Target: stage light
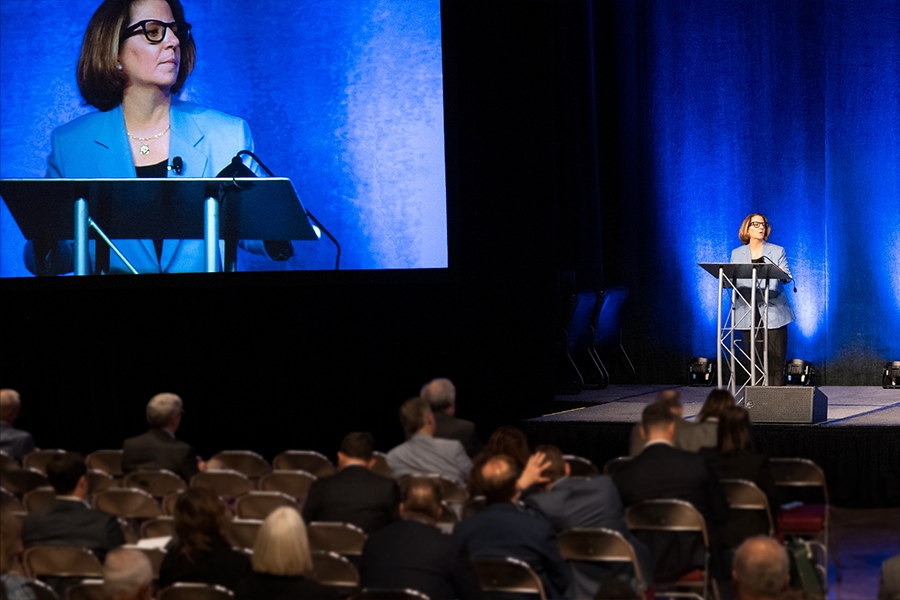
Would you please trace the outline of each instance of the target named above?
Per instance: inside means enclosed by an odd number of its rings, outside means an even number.
[[[886,362],[883,372],[882,385],[884,389],[900,389],[900,361]]]
[[[783,373],[785,385],[811,386],[815,370],[812,363],[799,359],[794,359],[789,361],[785,364]]]
[[[691,386],[712,386],[717,379],[716,362],[702,357],[696,357],[691,359],[689,370],[689,381]]]

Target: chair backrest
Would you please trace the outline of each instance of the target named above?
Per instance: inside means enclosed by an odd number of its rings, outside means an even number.
[[[449,532],[452,532],[452,528],[459,522],[459,515],[456,508],[462,505],[456,504],[456,506],[445,500],[441,500],[441,514],[437,524]]]
[[[547,598],[541,580],[525,562],[511,557],[499,558],[480,557],[471,559],[482,590],[489,593],[496,592],[519,594],[537,594],[541,600]]]
[[[273,459],[273,467],[277,470],[296,470],[305,471],[319,477],[325,477],[334,474],[335,470],[334,466],[328,458],[320,453],[314,451],[296,450],[290,450],[281,453]]]
[[[272,468],[266,460],[260,455],[254,452],[245,450],[226,450],[218,453],[208,460],[207,467],[211,470],[233,470],[241,473],[252,479],[257,479],[270,472]]]
[[[4,488],[0,486],[0,509],[5,510],[9,510],[15,512],[23,512],[25,510],[20,501],[15,495]]]
[[[640,568],[633,546],[621,533],[607,528],[574,528],[560,532],[557,537],[561,555],[566,560],[574,561],[630,563],[637,579],[643,589],[645,580]]]
[[[702,515],[691,503],[676,499],[656,499],[641,502],[626,508],[625,518],[627,526],[631,530],[681,532],[693,532],[701,534],[704,544],[708,548],[709,544],[705,521]]]
[[[0,470],[15,469],[21,468],[19,462],[11,455],[4,451],[0,450]]]
[[[245,475],[236,471],[230,470],[208,470],[205,472],[201,472],[193,476],[190,483],[190,487],[206,487],[211,489],[221,497],[228,498],[236,498],[255,489],[254,483]]]
[[[263,521],[255,519],[233,519],[230,523],[229,531],[231,540],[237,549],[251,549],[254,547],[256,538]]]
[[[774,524],[767,496],[751,481],[739,479],[721,479],[720,483],[729,505],[732,510],[760,511],[766,514],[768,525],[768,535],[774,535]]]
[[[279,492],[251,491],[237,498],[234,506],[236,517],[243,519],[259,519],[263,520],[272,512],[278,508],[285,506],[293,508],[299,512],[300,508],[294,498],[286,494]]]
[[[321,584],[338,587],[348,590],[356,588],[359,584],[359,574],[355,566],[346,558],[335,552],[319,551],[313,551],[311,555],[313,564],[313,578]]]
[[[122,518],[152,518],[161,516],[162,512],[158,502],[148,493],[138,488],[111,488],[94,495],[93,500],[94,507]]]
[[[306,498],[309,488],[317,478],[309,472],[304,471],[282,470],[276,470],[260,478],[259,483],[259,487],[260,491],[280,492],[284,493],[298,500],[302,500]]]
[[[103,471],[114,477],[123,477],[122,461],[123,451],[119,449],[112,449],[110,450],[98,450],[89,454],[85,459],[86,466],[90,469],[94,469]]]
[[[366,588],[350,596],[350,600],[430,600],[430,597],[423,593],[413,589],[393,589],[371,588]]]
[[[102,565],[96,556],[85,548],[75,546],[49,545],[39,545],[30,547],[24,551],[22,561],[27,575],[32,578],[47,576],[66,577],[102,577]]]
[[[623,287],[614,287],[603,291],[603,302],[600,310],[596,312],[596,320],[592,324],[594,331],[594,346],[600,348],[619,343],[622,318],[626,301],[629,294],[628,289]]]
[[[142,552],[148,559],[150,563],[154,581],[159,579],[161,565],[166,555],[166,551],[164,549],[156,547],[147,547],[135,545],[128,545],[122,547]]]
[[[568,454],[563,456],[563,458],[570,467],[570,475],[573,477],[593,477],[599,475],[599,470],[589,459],[579,456]]]
[[[107,600],[107,596],[105,592],[102,579],[89,579],[70,585],[66,590],[66,600]]]
[[[372,457],[375,461],[370,470],[374,473],[390,478],[394,477],[393,476],[392,470],[388,464],[385,453],[377,451],[374,451]]]
[[[632,458],[628,456],[622,456],[620,457],[613,458],[606,462],[604,466],[604,474],[608,475],[612,475],[614,473],[620,468],[626,465]]]
[[[113,487],[119,487],[120,483],[120,480],[118,480],[108,473],[104,471],[89,468],[86,474],[86,478],[88,483],[88,487],[89,493],[94,494]]]
[[[11,469],[0,471],[0,486],[12,493],[20,497],[29,491],[41,487],[45,487],[49,486],[49,482],[45,474],[38,470],[27,468]]]
[[[53,588],[40,580],[32,579],[25,584],[33,591],[36,600],[59,600],[59,596]]]
[[[165,470],[142,470],[133,472],[126,476],[123,481],[122,487],[131,488],[137,488],[142,490],[157,498],[161,498],[173,492],[187,490],[187,485],[181,477],[171,471]]]
[[[591,318],[597,299],[597,293],[593,291],[588,292],[581,292],[577,294],[577,304],[571,320],[567,329],[567,344],[570,351],[578,351],[587,350],[590,346],[592,341],[591,324]]]
[[[472,497],[463,504],[461,519],[463,520],[480,511],[486,507],[486,497],[482,495]]]
[[[22,504],[25,511],[30,514],[42,514],[49,511],[56,498],[56,491],[51,487],[48,486],[35,489],[28,492],[23,496]]]
[[[175,505],[179,497],[184,492],[180,491],[176,491],[166,495],[161,499],[160,504],[162,509],[163,515],[170,516],[174,516],[175,512]]]
[[[233,592],[221,586],[196,583],[176,583],[158,592],[157,600],[232,600],[234,596]]]
[[[307,525],[307,531],[310,549],[315,550],[329,551],[348,556],[357,556],[362,554],[362,549],[367,537],[362,529],[352,524],[333,522],[312,522]]]
[[[435,474],[431,474],[427,477],[437,480],[440,485],[442,500],[449,503],[464,504],[468,499],[468,493],[465,486],[453,479],[443,475]]]
[[[24,457],[22,463],[24,468],[34,469],[45,474],[47,465],[54,457],[60,455],[71,454],[68,451],[60,449],[45,449],[43,450],[35,450]]]
[[[170,537],[175,535],[174,521],[174,517],[170,516],[160,516],[144,521],[140,526],[140,538]]]
[[[775,483],[778,487],[821,487],[825,503],[829,505],[827,484],[824,471],[811,460],[800,458],[770,458],[770,470]]]

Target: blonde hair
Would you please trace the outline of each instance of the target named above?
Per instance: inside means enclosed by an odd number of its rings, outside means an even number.
[[[762,218],[765,225],[764,241],[768,240],[771,229],[770,225],[766,216],[761,213],[755,212],[746,216],[740,227],[739,236],[740,241],[745,245],[749,244],[750,238],[748,232],[750,224],[753,220],[753,217],[758,216]]]
[[[306,527],[302,519],[295,509],[288,507],[281,507],[272,512],[264,521],[259,531],[253,549],[252,566],[255,572],[283,576],[300,576],[312,573],[312,561],[308,541]]]

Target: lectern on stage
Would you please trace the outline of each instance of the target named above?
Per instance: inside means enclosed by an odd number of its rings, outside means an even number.
[[[776,279],[786,282],[792,278],[775,264],[763,263],[698,263],[702,268],[718,279],[718,307],[717,340],[718,387],[723,387],[722,354],[727,355],[730,363],[730,374],[728,388],[736,398],[746,385],[768,385],[768,320],[769,280]],[[763,357],[757,356],[755,343],[745,343],[741,346],[749,346],[749,356],[746,347],[736,348],[734,339],[735,327],[735,313],[739,308],[750,312],[750,340],[756,340],[757,329],[763,329]],[[737,289],[737,279],[750,280],[749,298],[744,297]],[[736,371],[737,366],[748,376],[748,381],[737,388]],[[726,299],[725,295],[730,288],[731,292],[730,308],[727,312],[723,311],[723,303]],[[762,310],[750,310],[757,306],[758,298],[757,294],[763,294]],[[749,369],[737,355],[738,351],[748,361]]]
[[[43,244],[73,239],[75,275],[89,275],[88,235],[91,228],[133,272],[137,273],[112,240],[137,239],[204,239],[204,272],[235,270],[237,240],[318,240],[289,178],[247,178],[120,178],[98,179],[0,179],[0,193],[27,240]],[[224,240],[224,258],[220,255],[219,240]]]

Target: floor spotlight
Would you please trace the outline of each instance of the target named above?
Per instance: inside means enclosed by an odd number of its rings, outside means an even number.
[[[883,371],[882,385],[884,389],[900,389],[900,361],[893,361],[885,364]]]
[[[702,357],[696,357],[691,359],[689,370],[689,381],[691,386],[712,386],[717,379],[716,362]]]
[[[785,364],[783,373],[785,385],[807,386],[811,386],[813,377],[815,370],[812,363],[799,359],[794,359],[789,361]]]

